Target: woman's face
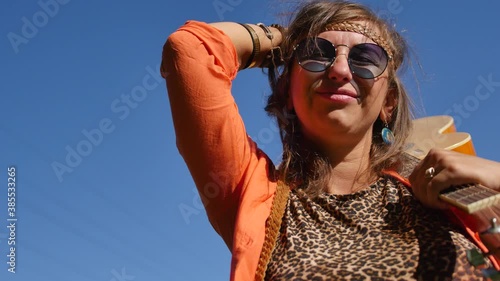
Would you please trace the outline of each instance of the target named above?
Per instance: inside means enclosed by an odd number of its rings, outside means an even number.
[[[336,46],[336,58],[332,65],[323,72],[311,72],[304,69],[296,61],[292,67],[291,73],[289,106],[295,110],[301,125],[303,135],[320,147],[347,142],[358,142],[364,137],[371,137],[373,123],[380,115],[383,120],[391,121],[386,114],[391,112],[394,101],[385,103],[388,92],[388,72],[387,68],[379,77],[368,79],[359,78],[351,72],[347,60],[350,47],[363,43],[375,43],[370,39],[360,33],[340,31],[326,31],[319,34],[318,37],[328,40]]]

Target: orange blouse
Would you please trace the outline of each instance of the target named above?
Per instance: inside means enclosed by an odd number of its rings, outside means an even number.
[[[232,254],[231,269],[231,280],[253,280],[264,241],[266,220],[269,215],[277,184],[272,178],[275,168],[268,156],[262,152],[246,133],[245,127],[231,92],[232,81],[236,76],[239,66],[237,54],[233,44],[228,36],[221,31],[205,23],[190,21],[170,35],[164,46],[161,69],[162,75],[166,80],[175,130],[177,147],[188,166],[206,209],[210,223],[225,242]]]

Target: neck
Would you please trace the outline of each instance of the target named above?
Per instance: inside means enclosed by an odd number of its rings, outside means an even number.
[[[371,171],[370,158],[370,153],[372,141],[372,137],[371,130],[356,142],[340,142],[337,140],[323,147],[322,152],[328,157],[331,169],[329,181],[325,191],[332,194],[349,194],[364,189],[377,179],[376,175]]]

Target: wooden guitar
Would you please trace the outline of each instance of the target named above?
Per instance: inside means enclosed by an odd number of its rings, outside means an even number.
[[[440,194],[440,198],[452,205],[451,211],[461,223],[463,223],[466,229],[481,249],[490,259],[497,270],[500,270],[499,266],[500,260],[500,192],[488,188],[479,184],[471,184],[451,187]],[[422,160],[431,148],[439,148],[457,151],[468,154],[475,155],[475,151],[472,142],[471,136],[466,133],[456,132],[452,117],[448,116],[433,116],[413,120],[413,132],[408,140],[405,152],[411,156]]]

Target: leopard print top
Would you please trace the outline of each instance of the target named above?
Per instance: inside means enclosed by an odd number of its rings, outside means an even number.
[[[383,177],[366,189],[353,194],[345,195],[322,194],[312,201],[301,189],[292,190],[289,197],[278,239],[266,272],[265,280],[447,280],[483,280],[480,270],[470,265],[466,257],[466,250],[476,246],[465,237],[461,229],[452,224],[441,212],[423,207],[403,185],[388,177]]]

